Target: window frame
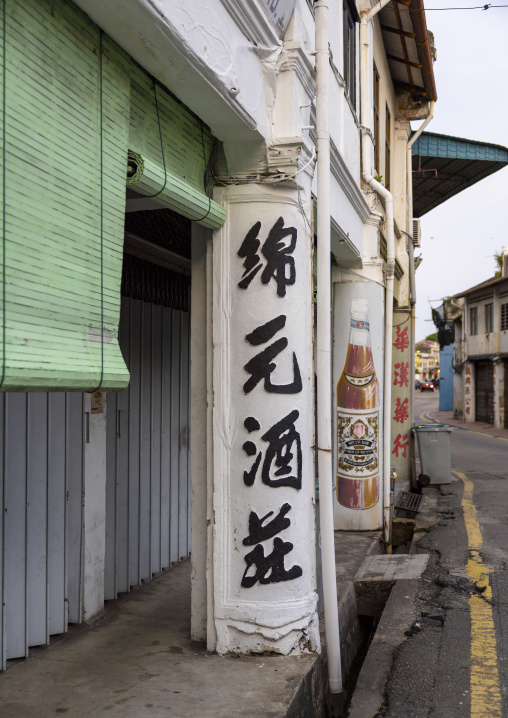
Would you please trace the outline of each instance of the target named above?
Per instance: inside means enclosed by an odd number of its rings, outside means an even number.
[[[494,307],[493,303],[486,303],[485,306],[485,327],[486,333],[492,333],[494,330]]]
[[[469,315],[470,322],[469,329],[469,333],[472,337],[478,334],[478,307],[470,307],[469,310],[470,314]]]
[[[347,0],[343,0],[343,77],[345,84],[345,90],[353,107],[356,108],[356,19],[353,14]]]
[[[374,61],[373,66],[373,113],[374,125],[373,129],[374,149],[374,164],[375,170],[378,175],[380,174],[380,114],[379,110],[380,106],[380,76]]]

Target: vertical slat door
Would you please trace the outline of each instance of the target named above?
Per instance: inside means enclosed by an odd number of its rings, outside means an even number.
[[[50,635],[66,631],[69,621],[81,622],[83,455],[83,394],[21,393],[0,394],[0,439],[2,456],[0,479],[0,538],[2,611],[0,625],[0,668],[5,668],[6,659],[28,656],[29,647],[48,644]]]
[[[110,599],[158,573],[189,554],[190,491],[189,486],[189,314],[185,312],[138,300],[123,298],[119,334],[121,347],[131,375],[129,388],[118,393],[114,401],[108,395],[107,428],[107,490],[106,537],[107,544],[105,598]],[[108,410],[114,403],[115,411]]]
[[[476,362],[475,369],[475,391],[476,421],[493,424],[494,419],[494,366],[492,362],[488,361]]]

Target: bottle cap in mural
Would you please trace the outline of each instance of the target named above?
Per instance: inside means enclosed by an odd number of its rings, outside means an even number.
[[[365,298],[356,298],[351,301],[351,316],[363,316],[369,313],[369,300]]]

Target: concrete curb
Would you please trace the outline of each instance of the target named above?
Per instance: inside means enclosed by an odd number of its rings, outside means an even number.
[[[374,718],[383,706],[386,685],[392,666],[395,652],[406,638],[405,632],[411,627],[417,615],[415,604],[415,599],[418,588],[418,579],[398,581],[393,588],[390,595],[363,665],[351,703],[348,718]]]

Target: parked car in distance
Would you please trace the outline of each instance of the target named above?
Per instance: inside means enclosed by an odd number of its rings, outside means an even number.
[[[420,380],[415,380],[415,389],[417,390],[421,389],[422,383]]]
[[[425,381],[427,382],[423,382],[421,386],[421,390],[422,392],[428,390],[433,392],[434,390],[434,384],[433,382]]]

